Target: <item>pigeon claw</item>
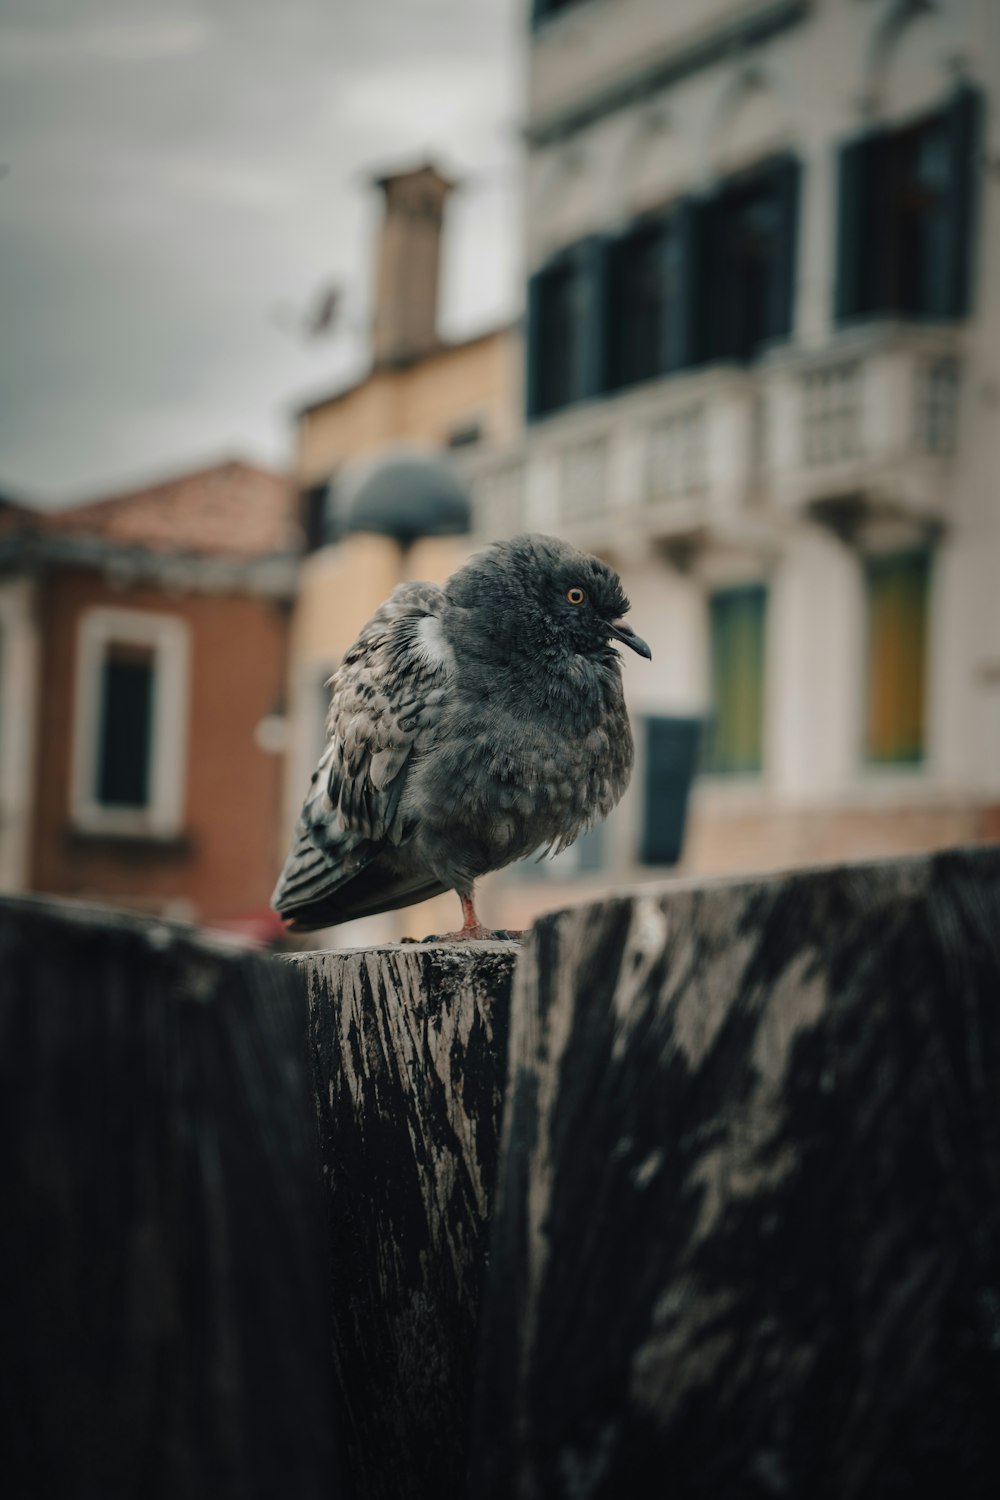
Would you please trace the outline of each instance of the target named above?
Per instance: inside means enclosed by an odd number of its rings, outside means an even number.
[[[497,942],[519,942],[523,936],[522,930],[490,930],[477,923],[471,927],[466,926],[459,930],[447,933],[429,935],[422,939],[423,943],[467,942],[474,941]]]
[[[478,920],[471,894],[468,896],[460,895],[463,915],[463,928],[449,933],[425,937],[424,942],[517,941],[522,937],[522,932],[509,930],[495,931],[484,927]]]

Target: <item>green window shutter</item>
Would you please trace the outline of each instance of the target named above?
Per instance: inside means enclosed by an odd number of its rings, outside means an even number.
[[[924,756],[927,653],[927,625],[930,561],[927,551],[870,558],[866,564],[868,609],[865,752],[868,761],[875,764],[911,764],[920,762]]]
[[[640,858],[644,864],[671,865],[678,861],[682,851],[690,786],[697,767],[702,721],[696,718],[650,717],[645,720],[645,796]]]
[[[708,742],[707,769],[717,773],[750,773],[760,770],[762,762],[766,589],[762,584],[721,591],[710,599],[710,660],[712,703],[712,720]]]

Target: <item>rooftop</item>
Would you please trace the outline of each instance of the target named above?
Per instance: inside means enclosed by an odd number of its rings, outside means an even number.
[[[0,531],[7,537],[18,534],[30,536],[165,553],[247,560],[296,551],[301,544],[293,489],[287,478],[251,464],[231,459],[144,487],[56,510],[42,510],[0,502]]]

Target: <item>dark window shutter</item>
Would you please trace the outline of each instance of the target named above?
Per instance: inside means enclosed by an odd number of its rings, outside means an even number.
[[[789,155],[777,161],[774,166],[773,186],[777,209],[777,230],[768,322],[771,339],[788,339],[793,332],[801,170],[800,162]]]
[[[976,190],[979,173],[978,166],[981,135],[982,97],[976,89],[964,88],[955,95],[947,112],[950,164],[948,227],[943,271],[947,315],[958,317],[968,314],[972,300],[973,245],[976,225]]]
[[[528,421],[574,402],[606,391],[608,378],[609,280],[609,243],[604,237],[595,235],[564,249],[528,281],[525,353],[525,408]]]
[[[841,146],[838,183],[837,256],[835,316],[838,323],[896,310],[899,253],[896,203],[898,195],[892,134],[871,133]]]
[[[541,403],[541,325],[542,273],[530,277],[527,285],[525,343],[525,418],[530,421],[540,415]]]
[[[629,237],[627,233],[609,241],[607,253],[607,279],[606,298],[608,325],[607,334],[607,387],[611,390],[617,389],[627,382],[626,368],[629,316],[628,259]]]
[[[608,282],[605,300],[607,320],[607,372],[606,389],[616,389],[661,375],[666,367],[666,335],[665,304],[670,267],[667,252],[667,223],[662,215],[639,220],[607,247],[606,273]]]
[[[839,156],[837,217],[837,253],[835,315],[838,323],[843,323],[859,315],[862,302],[861,278],[862,274],[861,215],[862,181],[867,140],[854,140],[841,146]]]
[[[694,718],[652,717],[646,720],[646,746],[645,802],[640,857],[645,864],[675,864],[682,853],[690,787],[698,761],[701,720]]]
[[[731,322],[731,309],[726,291],[727,285],[723,234],[724,202],[721,193],[714,193],[694,202],[691,209],[692,217],[687,229],[690,237],[686,251],[687,264],[685,277],[691,296],[690,350],[694,363],[703,363],[722,356],[727,342],[727,331]]]
[[[593,397],[605,391],[609,384],[609,320],[611,243],[606,237],[594,235],[576,245],[574,256],[577,268],[577,289],[576,311],[578,334],[576,345],[579,354],[580,368],[574,375],[574,393],[577,398]]]
[[[866,177],[868,173],[871,136],[845,143],[840,149],[838,184],[837,229],[837,256],[835,314],[838,324],[862,315],[866,312],[863,255],[872,248],[866,244],[863,221]]]
[[[669,215],[664,242],[665,270],[665,292],[663,306],[664,369],[669,372],[690,367],[698,361],[700,329],[699,308],[703,293],[701,269],[702,253],[702,205],[689,198],[678,203]]]
[[[731,244],[728,233],[730,217],[726,191],[721,191],[707,203],[703,223],[702,263],[704,279],[703,300],[707,305],[705,320],[707,334],[706,355],[709,360],[727,359],[733,354],[739,338],[740,288],[737,278],[733,274],[731,260]]]

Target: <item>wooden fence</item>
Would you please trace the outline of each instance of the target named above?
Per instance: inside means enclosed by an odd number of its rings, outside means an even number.
[[[523,946],[413,946],[282,960],[225,954],[164,927],[11,902],[0,910],[0,1130],[6,1210],[0,1243],[5,1437],[20,1495],[405,1497],[409,1500],[616,1500],[671,1495],[870,1500],[930,1491],[995,1496],[1000,1484],[1000,848],[650,891],[541,919]],[[313,1159],[307,1092],[319,1111],[319,1168]]]

